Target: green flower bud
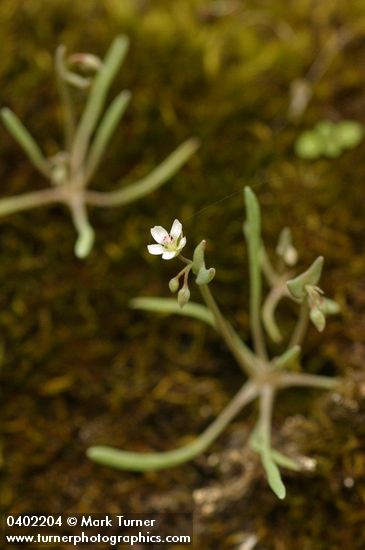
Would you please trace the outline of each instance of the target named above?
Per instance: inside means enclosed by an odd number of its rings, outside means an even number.
[[[292,239],[291,232],[289,228],[285,227],[281,232],[279,236],[278,244],[276,250],[277,254],[282,258],[287,265],[292,266],[297,262],[298,256],[297,250],[295,248],[292,243]]]
[[[169,288],[172,293],[176,293],[179,288],[179,279],[175,277],[169,281]]]
[[[75,65],[84,71],[89,71],[96,72],[102,67],[102,62],[100,58],[92,54],[86,53],[76,53],[68,56],[68,61],[71,65]]]
[[[324,330],[326,323],[325,315],[322,312],[318,307],[312,307],[310,310],[310,318],[312,322],[315,326],[320,333]]]
[[[328,298],[323,298],[322,302],[319,307],[320,307],[320,309],[324,315],[334,315],[340,312],[340,307],[338,303]]]
[[[190,298],[190,291],[188,287],[184,287],[180,289],[178,293],[177,300],[180,307],[183,308],[188,302]]]

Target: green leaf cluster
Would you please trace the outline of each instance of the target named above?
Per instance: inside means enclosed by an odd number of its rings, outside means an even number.
[[[330,158],[335,158],[341,155],[347,149],[351,149],[357,146],[363,138],[364,134],[364,127],[360,122],[349,120],[343,120],[337,123],[327,120],[322,120],[316,124],[312,130],[308,130],[302,133],[295,142],[295,153],[301,158],[308,160],[313,160],[323,156]]]

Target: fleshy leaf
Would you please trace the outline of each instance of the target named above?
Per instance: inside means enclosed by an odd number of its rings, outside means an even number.
[[[294,298],[301,301],[305,298],[306,294],[305,286],[310,285],[315,286],[318,282],[321,276],[324,260],[323,256],[319,256],[313,263],[305,272],[295,278],[288,281],[287,286],[290,292]]]
[[[192,268],[193,273],[198,276],[196,278],[196,283],[199,285],[206,284],[210,283],[213,279],[216,272],[214,268],[206,269],[205,262],[205,251],[206,241],[204,240],[194,249]]]
[[[312,160],[318,158],[322,153],[323,144],[321,138],[316,132],[312,130],[303,132],[298,138],[295,143],[295,153],[301,158],[308,160]]]
[[[168,314],[176,314],[191,317],[202,321],[215,328],[215,321],[213,316],[207,307],[203,306],[203,305],[192,302],[187,303],[183,309],[180,308],[177,302],[174,298],[157,298],[142,297],[131,300],[130,304],[132,308]]]
[[[213,268],[205,269],[207,268],[203,267],[199,270],[197,277],[196,278],[196,282],[198,285],[207,284],[211,282],[215,276],[216,270]]]
[[[276,495],[280,499],[284,499],[286,495],[286,489],[282,481],[279,469],[275,463],[270,455],[270,453],[263,450],[261,454],[262,460],[263,465],[266,472],[268,482],[271,488]]]
[[[336,129],[337,135],[342,147],[347,148],[351,148],[356,147],[360,143],[364,136],[364,128],[362,124],[356,121],[347,120],[343,120],[338,123]]]

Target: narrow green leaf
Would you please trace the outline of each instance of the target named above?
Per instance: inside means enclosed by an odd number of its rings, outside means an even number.
[[[261,455],[262,457],[262,462],[265,469],[267,475],[267,479],[270,486],[273,491],[279,499],[284,499],[286,495],[286,489],[282,481],[279,469],[273,461],[271,457],[269,452],[266,452],[264,448]]]
[[[205,450],[205,445],[200,445],[200,440],[196,439],[190,444],[175,450],[158,453],[143,453],[123,451],[111,447],[103,446],[96,446],[90,447],[87,451],[88,458],[101,464],[118,469],[133,471],[144,471],[165,469],[173,467],[190,460],[194,458]]]
[[[294,460],[284,455],[271,447],[270,452],[271,459],[280,466],[296,471],[300,471],[300,465]],[[261,455],[263,447],[259,434],[259,429],[257,426],[252,432],[248,443],[250,448],[254,451]]]
[[[34,208],[39,207],[57,202],[61,202],[62,198],[57,188],[50,188],[43,190],[11,197],[4,198],[0,199],[0,216],[8,215],[17,212]]]
[[[206,241],[202,240],[196,247],[194,251],[193,256],[192,270],[195,275],[197,275],[200,269],[203,267],[205,268],[205,253]]]
[[[259,204],[255,195],[249,186],[244,188],[244,197],[246,208],[247,222],[245,234],[248,248],[250,283],[250,315],[251,329],[256,351],[263,359],[267,357],[260,319],[261,297],[262,288],[260,260],[261,240],[261,217]]]
[[[100,116],[105,103],[106,97],[111,84],[127,52],[129,44],[129,39],[125,36],[119,36],[112,43],[106,55],[101,68],[95,78],[79,125],[77,129],[73,145],[71,163],[75,171],[79,168],[84,160],[89,142]]]
[[[281,355],[281,356],[274,360],[273,364],[274,364],[275,368],[285,368],[289,365],[297,360],[301,352],[301,348],[299,345],[295,345],[289,349]]]
[[[92,248],[94,242],[95,234],[91,226],[86,226],[83,230],[78,236],[75,246],[74,250],[75,254],[78,258],[82,259],[88,256]]]
[[[86,172],[86,180],[88,181],[97,168],[108,144],[112,135],[116,128],[127,107],[131,97],[131,92],[124,90],[116,97],[106,111],[97,130],[95,137],[90,148],[90,152],[88,156]]]
[[[74,250],[76,256],[81,259],[85,258],[91,251],[94,241],[95,233],[89,222],[85,204],[82,199],[82,197],[76,197],[74,201],[69,205],[74,225],[78,235]]]
[[[41,151],[38,145],[34,139],[17,116],[9,108],[3,108],[1,111],[1,117],[4,124],[7,129],[12,136],[19,144],[35,167],[45,176],[49,179],[50,173],[48,162]]]
[[[188,160],[196,151],[199,146],[199,140],[192,138],[183,143],[147,176],[135,182],[120,190],[106,193],[89,191],[85,193],[87,202],[96,206],[103,207],[112,207],[131,202],[150,193],[168,181]]]
[[[87,456],[92,460],[108,466],[124,470],[139,471],[156,470],[169,468],[188,461],[203,453],[222,432],[231,420],[237,415],[240,410],[251,402],[257,395],[257,389],[250,382],[246,382],[241,388],[236,395],[228,404],[214,421],[197,437],[190,443],[182,447],[170,451],[153,453],[139,453],[119,450],[111,447],[99,446],[90,447],[87,451]]]
[[[207,307],[193,302],[189,302],[181,309],[175,298],[155,298],[142,297],[131,300],[130,304],[133,309],[141,309],[146,311],[150,311],[167,314],[175,314],[194,318],[202,321],[215,328],[215,321],[213,316]]]
[[[205,262],[205,253],[206,241],[204,240],[199,243],[199,245],[194,249],[192,268],[193,274],[197,275],[196,280],[197,285],[208,284],[212,281],[215,276],[216,270],[213,268],[206,269]]]

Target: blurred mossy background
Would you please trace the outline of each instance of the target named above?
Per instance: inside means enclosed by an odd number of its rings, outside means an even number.
[[[365,197],[363,144],[335,159],[301,160],[294,155],[294,143],[299,134],[322,119],[365,121],[365,5],[357,1],[340,1],[146,0],[0,0],[1,105],[13,109],[51,156],[61,142],[62,115],[54,81],[53,54],[58,44],[65,43],[69,52],[88,51],[103,56],[113,38],[123,32],[131,38],[131,49],[112,89],[130,88],[134,96],[92,186],[108,191],[145,174],[183,140],[194,135],[202,141],[201,149],[169,183],[151,195],[127,207],[90,211],[96,234],[95,248],[85,262],[73,257],[74,229],[62,207],[35,210],[0,219],[0,334],[2,353],[4,451],[2,509],[13,512],[140,512],[187,511],[193,509],[193,491],[213,487],[221,491],[219,505],[207,516],[208,502],[197,511],[196,538],[198,548],[238,548],[247,532],[259,536],[258,550],[364,548],[365,494],[365,277]],[[207,259],[218,270],[213,290],[224,312],[247,335],[247,285],[245,248],[242,237],[242,185],[253,185],[262,205],[264,234],[269,250],[275,249],[277,234],[283,225],[291,226],[303,269],[320,253],[326,257],[322,288],[342,304],[342,316],[331,320],[321,337],[311,329],[303,358],[307,371],[344,376],[350,385],[346,395],[332,397],[304,391],[281,393],[275,416],[274,441],[283,448],[294,442],[293,452],[318,459],[316,471],[286,476],[288,498],[280,503],[269,490],[255,456],[243,450],[251,419],[247,412],[241,415],[207,454],[196,461],[162,473],[132,474],[102,468],[85,459],[85,448],[96,443],[138,450],[165,450],[179,446],[199,432],[217,415],[242,382],[241,373],[215,335],[196,321],[132,312],[128,307],[129,299],[138,295],[169,296],[167,280],[176,273],[176,264],[148,256],[149,228],[156,224],[168,227],[176,216],[181,220],[191,247],[204,237],[208,242]],[[5,130],[1,129],[0,167],[1,195],[6,196],[43,188],[44,183]],[[297,80],[308,84],[312,96],[301,116],[290,117],[290,106]],[[244,464],[229,466],[229,452],[244,452]],[[294,309],[281,313],[285,331],[291,329]],[[222,492],[236,478],[241,491]]]

